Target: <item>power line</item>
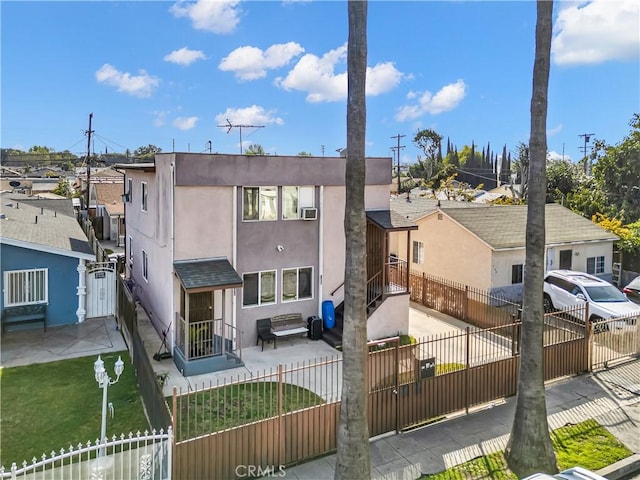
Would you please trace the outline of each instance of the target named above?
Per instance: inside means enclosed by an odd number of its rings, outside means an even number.
[[[218,127],[223,128],[227,127],[227,135],[234,128],[238,128],[239,130],[240,144],[240,154],[244,153],[243,152],[242,147],[242,128],[263,128],[266,126],[262,125],[251,125],[241,124],[237,125],[233,124],[227,118],[227,125],[217,125]]]
[[[406,136],[406,135],[397,134],[396,136],[389,137],[392,139],[396,138],[397,140],[397,146],[395,147],[391,147],[392,150],[397,151],[397,193],[400,194],[401,187],[400,172],[400,150],[406,146],[400,146],[400,139]]]

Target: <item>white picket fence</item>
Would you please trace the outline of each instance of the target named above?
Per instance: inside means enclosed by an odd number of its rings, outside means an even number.
[[[30,464],[25,461],[20,467],[14,462],[9,470],[0,466],[0,479],[25,480],[165,480],[171,480],[172,462],[173,432],[170,426],[165,433],[163,430],[125,435],[123,433],[119,438],[115,436],[103,444],[98,440],[93,444],[89,441],[84,447],[81,443],[76,447],[71,446],[67,449],[61,449],[59,453],[52,451],[50,455],[43,454],[40,460],[34,458]]]

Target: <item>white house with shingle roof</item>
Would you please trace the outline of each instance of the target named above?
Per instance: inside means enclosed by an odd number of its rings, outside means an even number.
[[[412,233],[411,270],[416,273],[424,273],[517,299],[521,297],[524,265],[527,210],[527,205],[498,206],[494,205],[471,208],[453,208],[448,205],[429,210],[425,215],[416,214],[414,220],[418,225],[418,231]],[[558,204],[547,204],[545,208],[546,226],[546,246],[545,263],[546,269],[569,269],[587,272],[606,278],[612,276],[613,244],[618,237],[585,218]],[[404,245],[403,233],[397,233],[391,243],[392,252],[396,245]],[[402,248],[396,248],[399,258],[403,258]]]

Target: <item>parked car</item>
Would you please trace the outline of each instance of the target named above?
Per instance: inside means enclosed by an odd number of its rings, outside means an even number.
[[[598,332],[613,327],[620,329],[637,322],[640,317],[640,306],[630,301],[624,293],[610,283],[593,275],[582,272],[566,270],[553,270],[546,273],[544,280],[544,308],[547,313],[558,309],[563,310],[582,306],[586,301],[588,304],[590,321],[594,323],[594,331]],[[624,316],[622,321],[617,322],[597,323],[601,321]]]
[[[636,303],[640,304],[640,276],[639,275],[623,288],[623,292],[626,294],[629,299]]]
[[[523,480],[558,480],[556,479],[565,480],[607,480],[606,478],[594,472],[581,467],[574,467],[553,475],[541,473],[537,473],[524,478]]]

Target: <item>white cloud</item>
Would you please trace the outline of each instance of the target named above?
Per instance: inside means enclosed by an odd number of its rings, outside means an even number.
[[[555,127],[547,129],[547,136],[553,136],[559,133],[563,130],[563,124],[560,124]]]
[[[166,118],[169,112],[165,111],[155,111],[153,112],[154,118],[153,122],[154,126],[159,127],[164,126],[166,122]]]
[[[107,85],[116,87],[118,91],[126,93],[130,95],[142,98],[148,97],[152,95],[153,91],[159,84],[159,79],[148,74],[144,70],[140,70],[138,75],[132,75],[128,73],[118,71],[116,68],[109,64],[104,64],[96,73],[96,78],[99,83],[104,83]]]
[[[191,117],[177,117],[173,122],[174,126],[181,130],[187,130],[191,129],[195,127],[199,117],[193,116]]]
[[[191,50],[186,47],[180,48],[182,49],[172,51],[172,52],[164,57],[165,61],[185,66],[187,66],[196,61],[206,59],[206,57],[202,51],[196,50]]]
[[[218,34],[229,34],[234,32],[238,24],[241,11],[239,7],[240,0],[199,0],[194,3],[183,0],[179,0],[170,8],[170,12],[177,18],[183,17],[187,17],[192,21],[192,25],[194,29],[209,31]]]
[[[637,0],[595,0],[591,2],[572,3],[559,11],[554,27],[555,34],[552,45],[551,51],[554,64],[565,65],[596,64],[611,60],[620,60],[637,59],[640,53],[640,4]]]
[[[400,107],[395,116],[396,120],[401,122],[418,118],[426,114],[436,115],[453,109],[458,106],[466,94],[466,84],[460,79],[454,83],[447,85],[442,88],[434,95],[430,91],[420,92],[409,92],[406,99],[418,102]]]
[[[233,71],[236,77],[242,80],[253,80],[265,77],[267,69],[275,69],[286,65],[295,57],[304,52],[304,48],[297,43],[293,42],[289,42],[285,44],[276,44],[263,51],[257,47],[247,46],[240,47],[231,52],[228,56],[222,59],[219,65],[219,69],[223,71]]]
[[[571,161],[571,159],[568,155],[563,156],[563,155],[552,150],[547,153],[547,160],[551,160],[555,161],[562,160],[566,160]]]
[[[218,125],[226,125],[228,120],[234,125],[253,125],[260,126],[273,124],[280,125],[284,124],[282,118],[275,116],[275,110],[266,111],[262,106],[253,105],[245,108],[228,108],[225,112],[218,114],[215,118]]]
[[[325,102],[344,100],[347,95],[347,73],[345,64],[345,71],[341,73],[335,73],[335,68],[338,63],[346,63],[347,51],[347,45],[345,44],[320,57],[310,54],[304,55],[286,77],[276,79],[275,85],[286,90],[297,90],[307,92],[306,100],[313,103],[327,101]],[[375,96],[386,92],[398,85],[403,76],[390,61],[367,68],[366,93],[370,96]]]

